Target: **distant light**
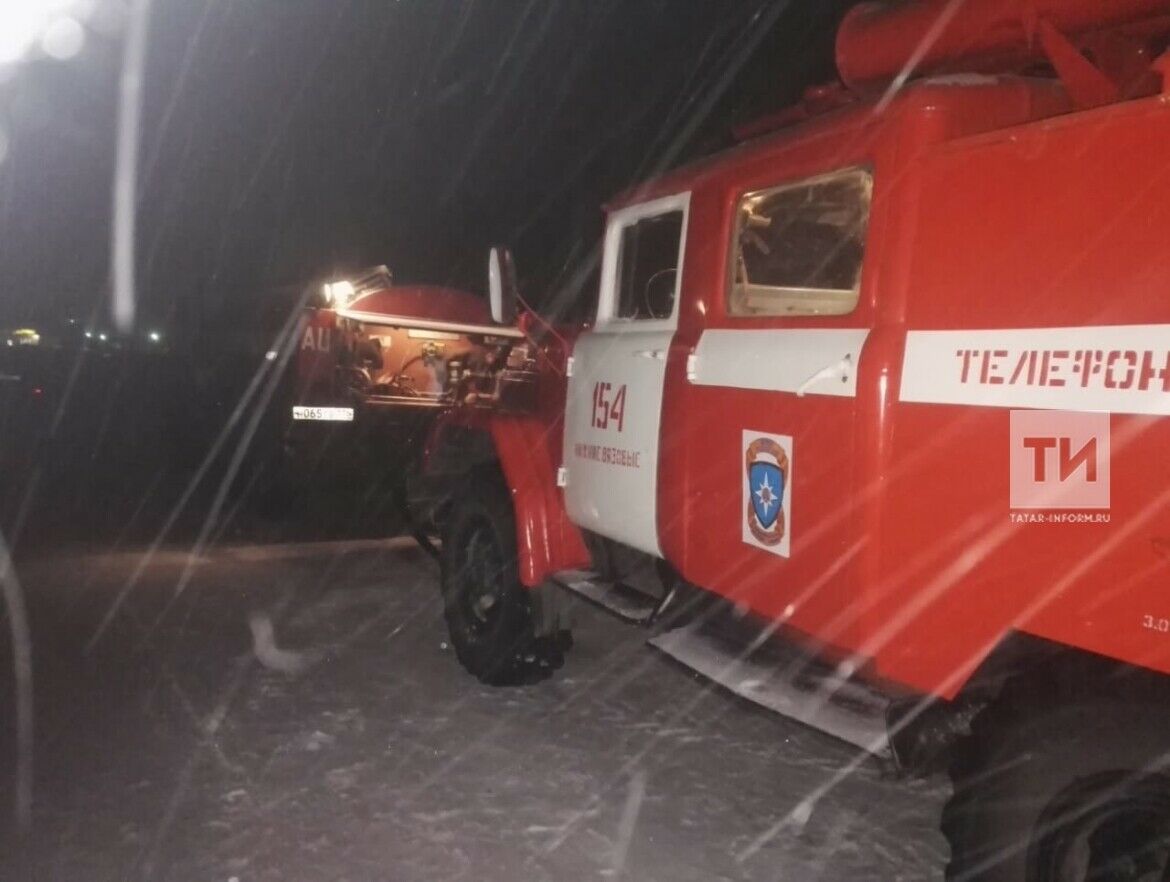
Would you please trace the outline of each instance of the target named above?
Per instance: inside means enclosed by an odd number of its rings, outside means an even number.
[[[58,25],[65,21],[72,21],[73,28],[80,29],[80,23],[64,14],[67,10],[76,5],[74,0],[5,0],[0,6],[0,64],[19,62],[38,41],[45,40],[57,50],[69,50],[71,41],[76,42],[78,36],[68,34],[73,29],[67,24],[63,33]],[[42,45],[46,52],[54,57],[72,57],[69,55],[59,56],[50,51],[50,46]],[[59,34],[50,39],[50,35],[55,29]]]
[[[1,8],[0,16],[0,63],[10,63],[20,60],[28,49],[35,41],[38,34],[44,26],[48,12],[37,3],[10,2]]]
[[[84,330],[84,337],[88,339],[92,339],[93,335],[92,331],[88,330]]]
[[[8,346],[14,346],[14,341],[10,338],[6,341]]]
[[[265,353],[264,359],[268,361],[275,361],[279,353],[275,350],[270,350]]]
[[[81,24],[74,18],[66,16],[54,20],[44,32],[41,39],[41,47],[45,54],[54,59],[63,61],[75,57],[81,50],[85,41],[85,32]]]
[[[41,341],[41,337],[35,329],[27,328],[21,328],[13,331],[10,338],[18,345],[39,345]]]
[[[103,332],[99,333],[98,337],[100,341],[106,341],[107,339],[107,334]]]
[[[151,342],[157,343],[161,341],[162,335],[157,331],[149,331],[148,337]]]
[[[43,388],[39,386],[31,388],[32,393],[34,397],[39,397],[43,395]]]

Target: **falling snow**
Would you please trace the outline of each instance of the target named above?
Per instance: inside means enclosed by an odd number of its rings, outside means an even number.
[[[67,623],[40,649],[42,688],[69,693],[41,724],[41,755],[31,863],[49,879],[78,879],[438,879],[940,879],[947,852],[936,822],[947,789],[936,781],[899,780],[875,760],[865,760],[847,780],[813,805],[805,798],[856,757],[856,749],[792,721],[762,712],[688,672],[645,645],[645,634],[585,605],[574,609],[576,646],[556,679],[518,691],[487,688],[468,678],[446,646],[435,564],[408,542],[221,547],[195,564],[190,604],[153,633],[144,634],[189,561],[184,552],[161,552],[145,570],[122,620],[89,657],[80,644],[98,614],[141,561],[137,553],[103,553],[41,561],[25,567],[25,581],[40,600],[33,614]],[[249,616],[270,616],[277,650],[315,659],[296,674],[257,660]]]

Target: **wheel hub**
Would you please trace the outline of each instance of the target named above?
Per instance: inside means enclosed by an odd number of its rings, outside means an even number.
[[[482,630],[492,618],[500,603],[502,587],[501,582],[501,558],[493,536],[486,525],[480,525],[468,535],[464,560],[465,589],[462,593],[470,621],[477,630]]]

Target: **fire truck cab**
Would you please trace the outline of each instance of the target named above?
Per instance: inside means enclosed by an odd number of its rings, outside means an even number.
[[[608,205],[597,316],[586,328],[544,328],[526,315],[515,349],[540,368],[530,407],[511,411],[453,409],[436,423],[428,450],[449,490],[428,512],[443,532],[443,588],[452,640],[462,664],[487,683],[529,682],[554,670],[568,645],[561,587],[651,626],[653,645],[742,695],[909,767],[948,763],[956,788],[942,823],[952,848],[948,879],[1170,879],[1170,295],[1169,70],[1170,5],[1162,0],[915,1],[854,7],[837,36],[840,83],[811,90],[802,104],[743,130],[739,146],[638,187]],[[620,560],[645,560],[657,579],[625,578]],[[502,276],[492,288],[500,319],[510,291]]]

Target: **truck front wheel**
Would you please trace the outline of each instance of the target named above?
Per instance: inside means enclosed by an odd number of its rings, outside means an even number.
[[[538,635],[533,593],[519,581],[513,512],[507,489],[496,479],[474,479],[462,488],[444,524],[440,561],[444,612],[452,644],[462,666],[483,682],[492,685],[516,685],[536,682],[545,678],[563,663],[563,651],[568,642],[568,633],[562,631],[546,636]]]
[[[955,792],[944,813],[943,828],[953,849],[946,879],[985,882],[1122,882],[1161,882],[1170,876],[1170,711],[1156,706],[1114,701],[1099,701],[1038,711],[1014,712],[993,703],[972,723],[972,735],[951,769]]]

